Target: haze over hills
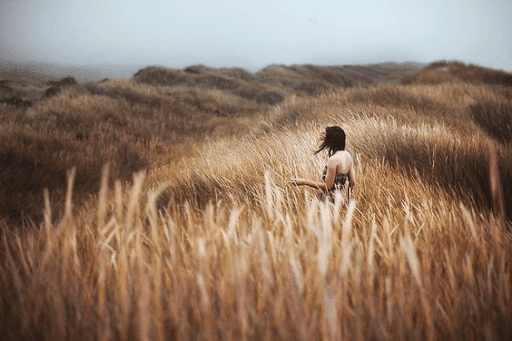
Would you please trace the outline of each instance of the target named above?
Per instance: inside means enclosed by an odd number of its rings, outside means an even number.
[[[129,78],[139,69],[144,65],[128,65],[124,66],[114,65],[66,65],[43,62],[32,62],[18,63],[14,61],[4,60],[0,60],[0,79],[19,79],[35,83],[42,82],[52,79],[54,80],[69,76],[73,77],[80,83],[99,81],[106,78]]]

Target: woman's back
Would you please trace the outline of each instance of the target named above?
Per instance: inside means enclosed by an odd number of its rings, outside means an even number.
[[[327,163],[327,167],[335,167],[335,175],[342,174],[346,174],[348,175],[353,167],[353,160],[351,154],[345,150],[341,150],[343,151],[338,151],[328,159]]]
[[[329,189],[331,191],[335,189],[339,189],[343,188],[348,178],[351,185],[354,180],[353,162],[351,154],[345,150],[337,152],[329,158],[323,172],[322,179],[324,181],[326,181],[326,177],[328,173],[331,173],[331,178],[334,174],[334,178],[333,180],[334,186]]]

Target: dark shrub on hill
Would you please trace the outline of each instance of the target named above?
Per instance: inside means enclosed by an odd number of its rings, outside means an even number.
[[[195,65],[187,67],[183,70],[186,72],[194,74],[199,74],[203,71],[202,70],[204,67],[200,65]]]
[[[327,86],[322,83],[318,82],[304,82],[294,88],[295,91],[304,93],[307,95],[319,95],[324,93],[328,91],[331,87]]]
[[[440,61],[433,62],[424,67],[425,70],[432,70],[434,69],[446,67],[450,65],[451,64],[453,64],[460,63],[455,61],[452,62],[444,60],[440,60]]]
[[[62,78],[60,81],[60,85],[63,86],[69,86],[78,84],[78,83],[74,77],[68,76],[69,77]]]
[[[52,86],[46,90],[43,95],[43,98],[48,98],[53,96],[57,94],[61,91],[61,88],[58,86]]]
[[[325,71],[320,74],[320,77],[324,80],[333,85],[337,87],[350,87],[354,86],[354,81],[351,79],[341,74]]]
[[[13,96],[4,100],[0,101],[0,103],[3,102],[4,104],[16,107],[23,108],[27,108],[32,106],[32,102],[30,101],[23,100],[21,97],[17,96]]]
[[[283,101],[285,97],[276,91],[259,91],[254,89],[241,88],[232,92],[236,95],[243,98],[255,101],[262,104],[275,105]]]
[[[251,82],[256,80],[257,78],[251,73],[241,68],[231,68],[229,69],[224,69],[223,68],[222,73],[228,76],[236,78],[247,82]]]
[[[512,74],[508,73],[501,73],[503,74],[498,74],[496,77],[496,83],[498,84],[512,87]]]
[[[61,80],[57,81],[48,81],[46,85],[50,85],[50,88],[49,88],[43,93],[42,98],[48,98],[56,95],[61,92],[62,88],[65,87],[74,86],[78,84],[78,83],[74,77],[69,76],[69,77],[62,78]]]
[[[460,62],[455,62],[440,61],[430,64],[417,72],[411,73],[406,75],[401,78],[400,83],[404,85],[419,84],[427,84],[434,85],[446,82],[451,82],[460,81],[473,84],[484,84],[491,85],[512,86],[512,74],[507,72],[486,68],[471,64],[467,65]]]
[[[187,81],[187,77],[183,75],[183,71],[167,69],[162,67],[148,67],[138,71],[138,72],[134,74],[134,79],[139,82],[154,85],[171,86],[186,83]]]
[[[203,77],[199,77],[195,79],[196,84],[209,88],[216,88],[220,90],[233,90],[239,87],[241,85],[237,81],[229,78],[213,75],[208,75]]]
[[[78,84],[78,83],[74,77],[69,76],[63,78],[58,81],[48,81],[47,84],[48,85],[56,87],[65,86],[70,86]]]
[[[503,71],[486,68],[474,65],[467,65],[460,63],[455,63],[450,66],[450,72],[456,77],[466,82],[476,84],[498,85],[507,86],[512,86],[512,74]]]
[[[8,80],[0,80],[0,90],[7,92],[13,92],[13,89],[7,85],[10,81]]]
[[[268,104],[271,105],[275,105],[283,101],[284,97],[279,93],[275,91],[265,91],[267,92],[260,93],[260,94],[256,99],[258,103]]]

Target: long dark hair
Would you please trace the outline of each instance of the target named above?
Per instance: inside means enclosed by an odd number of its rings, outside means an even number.
[[[330,156],[331,156],[338,151],[345,150],[346,134],[342,128],[338,126],[327,126],[325,132],[323,136],[323,141],[319,149],[314,153],[316,154],[323,150],[327,148]]]

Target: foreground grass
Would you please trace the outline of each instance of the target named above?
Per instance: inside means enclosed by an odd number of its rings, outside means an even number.
[[[125,198],[119,189],[111,202],[101,198],[95,217],[85,221],[72,217],[70,205],[64,220],[53,226],[49,217],[42,229],[13,234],[4,231],[1,272],[2,300],[2,328],[7,338],[50,339],[188,339],[195,337],[202,339],[438,339],[479,338],[502,339],[510,335],[511,297],[511,256],[512,238],[500,221],[492,217],[479,215],[463,204],[456,204],[445,191],[404,176],[381,164],[358,165],[361,193],[346,207],[339,199],[334,205],[320,202],[310,193],[278,186],[271,172],[255,183],[250,201],[234,197],[229,201],[207,204],[203,210],[194,209],[191,204],[172,205],[161,215],[156,210],[156,192],[140,193],[144,175],[137,175]],[[363,196],[374,198],[371,202],[363,202]]]
[[[196,163],[209,166],[177,170],[182,181],[179,189],[171,182],[143,192],[144,173],[136,175],[131,187],[124,189],[119,181],[112,195],[107,195],[105,179],[96,207],[86,215],[73,215],[69,190],[65,217],[58,224],[52,225],[48,200],[45,224],[39,229],[16,232],[4,232],[1,275],[4,335],[34,339],[188,339],[196,337],[202,339],[440,339],[502,339],[510,335],[512,261],[510,252],[512,236],[502,220],[488,214],[477,213],[468,202],[454,200],[454,194],[437,185],[425,183],[420,176],[413,177],[376,158],[357,162],[358,188],[352,203],[343,202],[341,194],[334,204],[319,202],[310,190],[284,187],[287,177],[302,175],[313,177],[322,164],[322,157],[311,157],[320,129],[312,125],[304,130],[283,132],[260,139],[244,139],[222,152],[217,144]],[[165,206],[158,210],[160,193],[171,190]],[[370,124],[353,121],[353,131],[369,129]],[[293,142],[294,148],[278,148],[284,141]],[[236,153],[251,146],[251,154]]]

